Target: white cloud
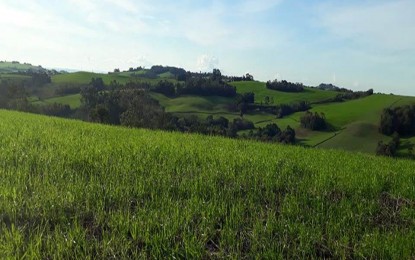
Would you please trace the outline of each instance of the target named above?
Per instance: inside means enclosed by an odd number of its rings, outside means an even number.
[[[197,60],[197,67],[199,70],[204,72],[211,71],[215,68],[218,68],[219,62],[218,58],[214,56],[205,54],[201,55],[200,55]]]

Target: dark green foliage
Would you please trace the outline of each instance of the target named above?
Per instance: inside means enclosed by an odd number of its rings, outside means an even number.
[[[294,83],[288,82],[285,80],[280,81],[276,80],[272,81],[268,81],[265,86],[269,89],[281,91],[286,92],[300,92],[304,91],[304,87],[303,84],[299,83]]]
[[[188,95],[211,96],[217,96],[232,97],[236,96],[236,88],[222,81],[222,77],[219,70],[215,69],[212,74],[189,74],[186,79],[185,84],[177,86],[177,95]]]
[[[308,102],[304,101],[300,101],[300,102],[289,104],[283,104],[275,106],[276,111],[275,112],[278,118],[281,118],[288,115],[298,112],[306,111],[311,108]]]
[[[386,156],[390,157],[394,157],[400,145],[400,137],[398,133],[396,132],[392,135],[392,139],[390,142],[386,144],[382,141],[379,142],[376,151],[376,155]]]
[[[74,84],[75,85],[66,84],[64,85],[58,86],[55,90],[55,94],[58,96],[63,96],[67,95],[76,94],[80,93],[81,89],[82,88],[78,85]]]
[[[151,67],[150,72],[155,74],[156,75],[157,75],[169,72],[174,75],[177,79],[181,79],[185,78],[186,72],[183,68],[179,68],[175,67],[155,65]]]
[[[301,117],[300,122],[302,127],[307,129],[314,130],[325,130],[327,127],[325,116],[323,113],[320,114],[316,112],[314,113],[308,111]]]
[[[255,94],[252,92],[247,92],[249,93],[238,94],[236,97],[236,106],[239,111],[240,111],[240,115],[241,117],[248,111],[249,107],[250,104],[254,104],[255,100]]]
[[[336,102],[341,102],[362,98],[373,95],[374,92],[372,88],[366,91],[354,91],[347,89],[341,88],[337,88],[339,89],[334,89],[335,91],[342,92],[342,93],[335,96],[335,97],[324,100],[318,102],[314,102],[314,104],[320,104]]]
[[[295,142],[295,131],[289,126],[283,131],[279,128],[277,124],[273,123],[274,124],[269,124],[267,125],[263,128],[259,128],[256,132],[252,132],[250,133],[250,137],[254,138],[261,141],[272,142],[278,142],[288,144],[294,144]]]
[[[73,111],[71,109],[69,105],[60,104],[56,103],[52,103],[54,104],[48,104],[40,106],[37,107],[38,113],[47,115],[51,116],[64,117],[70,117]]]
[[[410,135],[415,133],[415,105],[407,105],[402,107],[390,108],[384,109],[381,115],[379,130],[382,134],[390,135],[395,132],[399,133],[401,135]]]
[[[101,91],[105,89],[105,85],[103,79],[101,78],[92,78],[90,83],[88,84],[91,86],[97,90],[97,91]]]
[[[51,79],[49,75],[45,72],[34,72],[28,74],[31,75],[31,81],[30,83],[32,87],[40,87],[46,84],[51,83]]]
[[[278,139],[279,142],[287,144],[294,144],[295,142],[295,138],[296,134],[294,129],[289,126],[287,126],[287,127],[280,135]]]
[[[122,107],[126,110],[120,115],[120,121],[122,125],[133,127],[140,127],[154,129],[163,129],[168,123],[169,118],[162,107],[155,100],[150,98],[145,92],[136,90],[126,90],[121,93],[124,102]]]
[[[247,73],[248,74],[241,76],[243,77],[231,76],[223,76],[224,80],[228,81],[229,82],[247,81],[254,81],[254,77],[251,74]]]
[[[166,96],[170,97],[174,97],[176,94],[176,87],[173,83],[166,80],[161,80],[163,81],[159,81],[155,86],[151,88],[152,91],[163,94]]]
[[[236,131],[245,130],[253,129],[255,128],[254,123],[248,120],[241,118],[235,118],[232,123],[232,125],[238,130]]]
[[[255,94],[252,92],[246,92],[248,93],[243,93],[238,95],[237,98],[237,102],[240,103],[244,102],[245,103],[250,104],[254,104],[255,102]]]
[[[208,79],[201,77],[194,77],[186,79],[185,85],[181,85],[177,90],[178,95],[190,95],[211,96],[215,96],[234,97],[236,94],[236,88],[229,85],[223,82],[217,81],[213,81],[212,79]]]

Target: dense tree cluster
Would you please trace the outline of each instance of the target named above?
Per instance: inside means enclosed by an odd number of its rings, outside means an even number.
[[[351,100],[362,98],[372,95],[373,95],[374,92],[373,89],[370,89],[366,91],[354,91],[345,89],[341,89],[338,91],[343,93],[339,94],[332,98],[327,99],[322,101],[316,102],[313,103],[315,104],[319,104],[337,102],[342,102],[346,101]]]
[[[396,154],[398,147],[399,149],[400,143],[400,139],[399,134],[395,132],[392,139],[389,143],[385,143],[382,141],[379,142],[376,150],[376,154],[379,155],[383,156],[394,157]]]
[[[289,104],[283,104],[275,106],[276,110],[275,114],[276,114],[278,118],[283,118],[283,117],[297,112],[301,112],[306,111],[311,108],[308,102],[304,101],[300,101],[300,102]]]
[[[301,117],[300,122],[302,127],[308,129],[315,131],[313,130],[324,130],[327,128],[327,124],[325,119],[325,115],[322,113],[320,114],[316,112],[314,113],[308,111]]]
[[[64,84],[66,85],[61,85],[56,87],[55,92],[56,95],[58,96],[62,96],[74,94],[79,94],[81,90],[81,86],[80,86],[76,84]]]
[[[188,73],[182,68],[180,68],[168,66],[154,65],[156,66],[152,66],[149,70],[146,70],[143,74],[135,75],[144,78],[154,79],[159,78],[159,74],[170,73],[176,79],[180,81],[185,81],[186,78]],[[142,68],[140,67],[136,69],[132,68],[129,69],[129,72],[133,72],[142,70]]]
[[[54,103],[50,104],[42,105],[38,106],[34,106],[33,111],[30,111],[37,113],[52,116],[63,117],[67,118],[71,116],[73,112],[70,107],[71,106],[57,103]]]
[[[404,106],[384,109],[381,115],[379,130],[382,134],[390,135],[395,132],[401,135],[406,135],[415,134],[415,105],[408,105]]]
[[[249,121],[240,119],[236,119],[231,123],[225,117],[214,118],[211,115],[204,120],[201,120],[195,116],[180,118],[165,112],[158,102],[150,97],[145,89],[138,87],[130,88],[126,86],[114,88],[108,91],[99,91],[99,84],[94,84],[97,80],[93,80],[90,85],[84,88],[81,92],[82,109],[87,116],[86,119],[90,121],[111,124],[119,124],[132,127],[138,127],[154,129],[161,129],[205,134],[212,135],[220,135],[232,137],[236,137],[237,131],[241,130],[250,129],[254,127],[253,123]],[[164,85],[160,83],[159,88]]]
[[[302,83],[292,83],[285,80],[280,81],[276,80],[272,80],[274,81],[269,81],[266,83],[266,87],[269,89],[281,91],[286,92],[300,92],[304,91],[304,87]]]
[[[238,110],[239,112],[240,110],[240,116],[242,117],[248,110],[250,105],[255,103],[255,94],[252,92],[246,92],[248,93],[238,94],[237,93],[236,100],[236,106]]]
[[[214,69],[212,74],[192,74],[188,73],[186,77],[185,82],[179,83],[174,84],[166,80],[159,81],[158,83],[151,88],[152,91],[164,94],[165,95],[171,97],[183,95],[213,96],[235,97],[237,93],[236,92],[236,88],[228,84],[222,80],[222,75],[218,69]]]
[[[176,96],[176,88],[178,88],[178,87],[177,83],[176,85],[171,82],[166,80],[161,80],[163,81],[160,81],[151,88],[152,91],[159,93],[166,95],[164,96],[172,97]]]
[[[263,141],[268,141],[284,143],[289,144],[294,144],[295,142],[295,131],[289,126],[283,131],[279,128],[277,124],[273,123],[274,124],[269,124],[264,127],[265,128],[260,128],[255,132],[251,132],[250,135],[256,139]]]
[[[247,73],[248,74],[241,76],[243,77],[233,76],[225,76],[224,79],[225,81],[230,82],[247,81],[254,81],[254,77],[251,74]]]
[[[167,66],[156,65],[151,67],[150,71],[156,74],[161,74],[170,72],[173,75],[177,78],[181,78],[185,76],[186,75],[186,71],[182,68]]]
[[[209,96],[213,96],[236,97],[236,88],[224,82],[218,74],[212,74],[211,77],[194,76],[187,78],[184,84],[178,86],[176,90],[177,95],[190,95]]]

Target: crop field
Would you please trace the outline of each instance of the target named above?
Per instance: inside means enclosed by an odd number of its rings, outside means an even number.
[[[253,92],[255,95],[255,102],[259,103],[263,102],[266,96],[272,98],[275,104],[288,104],[296,102],[304,101],[311,102],[309,103],[325,100],[334,97],[339,94],[339,92],[331,91],[327,91],[311,88],[305,88],[304,92],[294,93],[290,93],[267,89],[265,82],[249,81],[243,82],[234,82],[230,83],[237,88],[237,92],[240,93]]]
[[[415,162],[376,157],[364,154],[327,150],[318,150],[214,137],[115,127],[0,110],[0,258],[87,259],[128,258],[307,258],[383,258],[410,259],[415,257]]]

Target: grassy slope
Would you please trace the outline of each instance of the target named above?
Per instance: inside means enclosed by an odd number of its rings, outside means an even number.
[[[32,101],[33,104],[49,104],[56,103],[65,104],[69,105],[72,109],[79,108],[81,104],[81,95],[79,94],[72,94],[74,95],[70,95],[59,97],[55,97],[47,99],[41,101],[37,99],[33,100]]]
[[[375,157],[367,155],[335,151],[316,150],[202,136],[126,129],[0,110],[0,257],[55,258],[149,258],[254,257],[279,258],[309,258],[322,257],[349,258],[390,258],[407,259],[415,256],[415,193],[414,162]]]
[[[147,79],[131,77],[131,73],[118,73],[106,74],[87,72],[76,72],[74,73],[62,74],[56,75],[52,77],[52,83],[59,84],[69,83],[76,84],[88,84],[92,78],[102,78],[105,84],[109,84],[114,80],[122,84],[127,83],[131,81],[136,81],[154,83],[158,82],[161,79]]]
[[[0,62],[0,73],[6,73],[18,71],[25,71],[29,69],[39,69],[39,67],[27,64],[17,64],[10,62]]]
[[[327,99],[336,96],[339,92],[330,91],[326,91],[310,88],[305,88],[305,91],[300,93],[291,93],[278,91],[267,89],[264,82],[252,82],[247,81],[243,82],[234,82],[230,83],[237,88],[237,93],[254,92],[255,94],[255,99],[257,104],[264,100],[265,96],[273,97],[274,101],[274,104],[288,104],[293,102],[306,101],[310,102],[310,103]]]
[[[228,106],[233,103],[233,99],[224,97],[212,96],[205,97],[199,96],[193,96],[191,95],[187,96],[183,96],[176,98],[169,98],[162,94],[156,93],[151,93],[152,97],[158,100],[163,107],[165,107],[167,112],[180,113],[206,113],[210,114],[219,113],[228,113]]]
[[[324,112],[328,121],[337,128],[342,130],[333,138],[318,146],[322,148],[339,148],[352,151],[359,151],[373,153],[375,151],[378,141],[383,140],[387,141],[389,138],[378,133],[378,126],[382,110],[387,107],[407,104],[415,101],[415,97],[407,97],[388,95],[374,95],[369,97],[342,103],[331,104],[316,106],[312,111]]]

